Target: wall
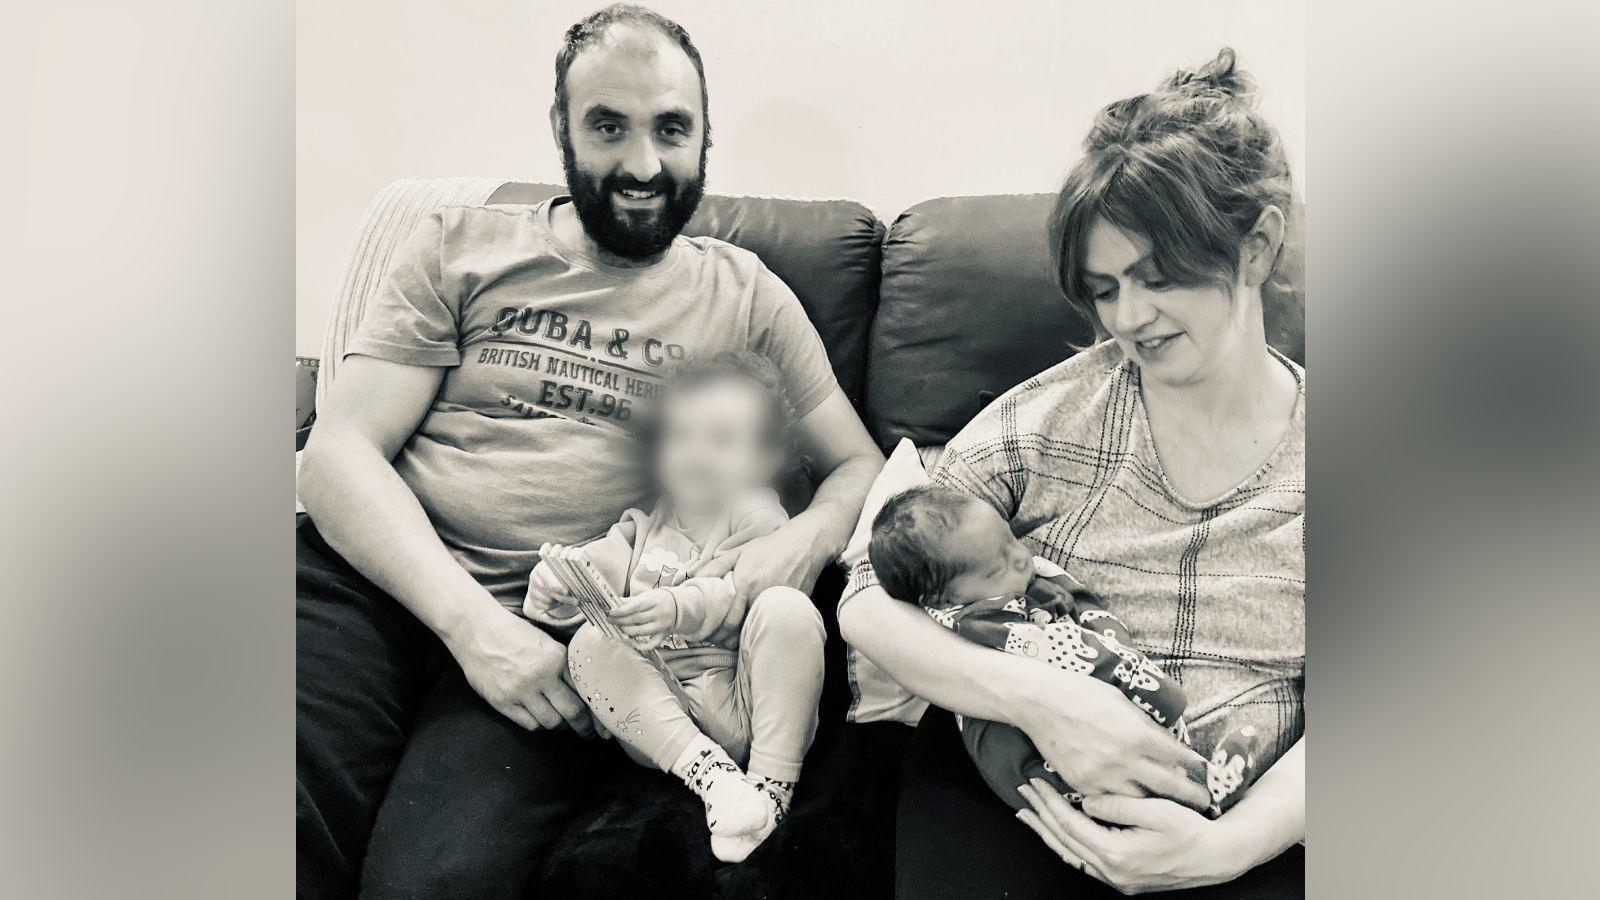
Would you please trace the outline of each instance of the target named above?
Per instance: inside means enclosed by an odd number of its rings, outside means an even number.
[[[1304,174],[1304,8],[1299,2],[1097,3],[997,0],[969,4],[876,0],[747,3],[662,0],[652,5],[690,31],[705,59],[716,142],[709,164],[709,190],[726,193],[858,198],[886,221],[921,199],[939,195],[1048,191],[1060,181],[1094,112],[1113,99],[1153,88],[1173,67],[1198,65],[1226,43],[1262,84],[1262,108],[1283,132],[1298,179]],[[437,0],[301,0],[297,10],[297,354],[316,356],[347,251],[365,204],[386,181],[405,176],[490,175],[560,183],[562,166],[547,125],[555,53],[565,28],[601,4],[596,0],[441,2]]]

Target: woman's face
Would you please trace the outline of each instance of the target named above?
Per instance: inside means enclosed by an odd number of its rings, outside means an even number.
[[[1100,217],[1093,222],[1086,238],[1085,279],[1093,293],[1100,322],[1128,358],[1134,360],[1146,376],[1170,385],[1192,384],[1205,378],[1219,360],[1239,351],[1250,331],[1245,327],[1246,304],[1233,302],[1231,292],[1220,285],[1178,286],[1165,281],[1153,262],[1149,241],[1128,233]]]

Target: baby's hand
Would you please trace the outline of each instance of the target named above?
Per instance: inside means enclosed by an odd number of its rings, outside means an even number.
[[[642,650],[650,650],[658,646],[675,625],[677,612],[675,599],[670,591],[662,588],[655,588],[636,597],[624,600],[610,612],[611,620]]]
[[[541,562],[535,566],[531,575],[523,609],[524,616],[535,621],[551,624],[567,624],[581,614],[566,592],[564,586],[548,564]]]

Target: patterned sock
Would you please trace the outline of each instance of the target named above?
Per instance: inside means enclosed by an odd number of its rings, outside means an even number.
[[[742,771],[719,745],[704,735],[698,735],[669,769],[701,798],[706,808],[707,825],[713,836],[743,834],[759,830],[766,825],[770,817],[767,797],[746,780]]]
[[[763,843],[787,814],[791,801],[796,782],[777,779],[751,772],[747,777],[747,782],[757,789],[767,807],[767,819],[760,828],[746,833],[713,835],[711,840],[713,854],[724,861],[735,862],[743,861],[752,852]]]
[[[783,820],[789,809],[797,781],[791,780],[782,780],[751,771],[747,776],[750,782],[767,797],[774,809],[774,824]]]

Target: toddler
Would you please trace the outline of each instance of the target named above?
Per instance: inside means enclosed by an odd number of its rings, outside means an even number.
[[[1125,626],[1066,572],[1043,557],[1035,557],[1012,535],[1009,524],[989,505],[949,488],[924,484],[890,498],[874,519],[868,557],[881,586],[893,597],[917,603],[944,627],[980,644],[1109,682],[1180,740],[1190,743],[1183,716],[1188,701],[1182,688],[1135,648]],[[958,717],[965,746],[991,788],[1016,809],[1025,806],[1016,789],[1032,777],[1045,778],[1075,803],[1082,798],[1061,780],[1021,731],[1009,725]],[[1257,734],[1249,726],[1228,733],[1208,757],[1207,776],[1213,818],[1234,802],[1254,775]]]
[[[771,485],[789,461],[790,414],[776,367],[754,352],[729,352],[683,367],[665,388],[653,441],[653,466],[662,496],[650,513],[631,508],[607,534],[585,545],[585,554],[623,601],[609,616],[631,645],[582,623],[570,641],[568,655],[571,680],[596,717],[636,760],[677,776],[704,801],[713,854],[723,861],[741,861],[765,839],[784,816],[814,733],[823,676],[824,624],[809,597],[792,587],[771,587],[747,602],[738,591],[731,572],[742,544],[774,531],[788,519]],[[532,572],[523,612],[531,619],[566,628],[583,619],[543,561]],[[665,672],[641,653],[658,649]]]

